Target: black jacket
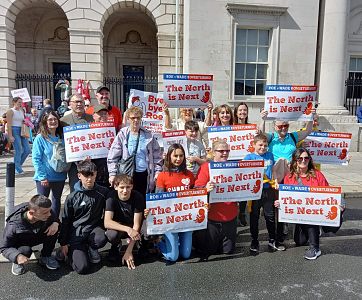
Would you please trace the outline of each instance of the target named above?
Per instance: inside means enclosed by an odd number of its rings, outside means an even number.
[[[23,216],[28,209],[28,203],[22,203],[14,208],[14,209],[7,219],[7,223],[4,230],[3,235],[3,239],[0,243],[0,251],[3,255],[6,258],[12,262],[16,262],[16,258],[20,253],[17,248],[21,246],[29,246],[31,247],[41,243],[41,242],[46,236],[45,232],[50,225],[54,222],[59,222],[58,218],[52,213],[51,217],[46,221],[39,221],[35,224],[32,224],[25,220]]]
[[[67,196],[64,206],[64,210],[62,220],[62,225],[58,240],[61,246],[69,244],[80,243],[87,238],[93,229],[99,226],[103,226],[103,215],[105,206],[105,202],[108,191],[107,188],[95,184],[94,189],[87,190],[82,187],[79,180],[75,185],[75,190]]]

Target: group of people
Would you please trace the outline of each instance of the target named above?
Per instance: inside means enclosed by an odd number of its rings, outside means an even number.
[[[259,253],[259,215],[262,207],[269,237],[268,245],[269,251],[282,251],[286,249],[284,242],[287,226],[277,221],[278,193],[278,183],[313,186],[327,186],[328,182],[320,171],[316,169],[308,149],[297,146],[313,131],[313,121],[308,122],[304,130],[289,133],[289,123],[284,121],[274,121],[274,133],[265,133],[266,111],[262,111],[260,129],[253,141],[255,152],[247,155],[244,160],[264,160],[265,175],[261,199],[250,202],[246,210],[247,201],[211,203],[207,205],[208,217],[207,228],[193,232],[167,232],[161,236],[147,236],[143,220],[148,217],[145,198],[146,193],[176,191],[197,188],[206,188],[210,193],[217,184],[210,178],[209,161],[224,162],[229,158],[230,148],[227,142],[218,140],[209,145],[207,138],[207,127],[248,124],[248,105],[240,102],[234,109],[225,104],[215,108],[209,101],[205,121],[194,121],[194,109],[180,108],[180,118],[172,121],[167,104],[163,105],[166,130],[185,130],[187,141],[187,158],[183,145],[173,144],[163,153],[154,135],[142,126],[143,110],[132,105],[123,116],[118,108],[110,105],[110,90],[103,85],[96,90],[97,104],[86,109],[84,100],[80,94],[71,95],[69,102],[70,111],[61,118],[52,110],[43,114],[39,123],[39,131],[33,142],[32,159],[35,172],[34,177],[38,194],[27,203],[18,206],[8,218],[0,248],[3,255],[12,262],[12,273],[16,275],[23,274],[34,245],[44,244],[39,262],[49,269],[57,269],[60,261],[67,259],[74,270],[81,274],[88,272],[91,264],[99,263],[101,259],[98,250],[110,242],[109,259],[116,261],[121,261],[131,269],[135,268],[134,250],[137,244],[140,253],[154,253],[161,255],[168,265],[181,258],[188,259],[193,251],[204,259],[216,253],[230,254],[235,252],[238,218],[241,225],[246,225],[246,214],[250,212],[251,254]],[[49,164],[53,153],[53,144],[63,141],[62,127],[71,125],[93,122],[112,121],[117,133],[107,157],[94,160],[88,158],[71,164],[68,172],[58,172]],[[23,117],[19,110],[21,99],[14,99],[14,106],[9,113],[9,137],[14,144],[16,172],[22,174],[21,166],[31,150],[21,139],[20,131]],[[297,245],[310,245],[304,256],[308,260],[316,259],[321,253],[319,246],[319,226],[304,224],[298,226]],[[135,157],[133,175],[119,174],[119,164],[131,156]],[[60,201],[67,176],[71,193],[67,196],[62,213]],[[61,244],[54,257],[52,253],[57,240]],[[122,239],[125,243],[125,252],[121,255]],[[47,199],[52,191],[52,200]]]

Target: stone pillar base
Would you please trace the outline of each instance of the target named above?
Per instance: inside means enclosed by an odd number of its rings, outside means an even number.
[[[319,106],[317,109],[318,116],[319,115],[349,115],[349,111],[343,106],[332,106],[334,107]]]

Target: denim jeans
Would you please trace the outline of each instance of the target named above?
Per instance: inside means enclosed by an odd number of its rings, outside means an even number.
[[[56,216],[59,216],[60,212],[61,202],[61,198],[65,182],[66,181],[51,182],[50,181],[48,186],[42,186],[40,181],[36,181],[37,193],[44,196],[49,197],[50,192],[52,192],[52,205],[51,207]]]
[[[27,138],[21,137],[21,127],[13,126],[12,127],[12,134],[14,138],[14,142],[13,144],[15,153],[14,154],[15,172],[19,173],[23,172],[22,167],[23,164],[28,156],[31,152],[28,140]]]
[[[164,241],[161,241],[158,245],[159,248],[166,260],[173,261],[177,261],[180,254],[185,260],[189,258],[191,254],[192,244],[192,231],[188,232],[182,232],[178,233],[166,232],[164,235]]]

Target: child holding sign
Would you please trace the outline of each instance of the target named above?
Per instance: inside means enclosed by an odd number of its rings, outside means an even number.
[[[250,216],[250,229],[252,240],[250,248],[250,251],[255,254],[259,252],[259,243],[258,238],[259,230],[258,226],[261,206],[263,207],[265,222],[266,220],[266,225],[269,236],[269,240],[268,247],[270,251],[285,251],[285,246],[279,241],[282,239],[277,239],[276,230],[275,214],[273,205],[275,198],[275,192],[271,186],[272,176],[272,170],[274,163],[274,157],[272,153],[268,151],[268,146],[267,137],[263,134],[259,134],[254,137],[253,143],[255,150],[255,152],[245,156],[244,160],[264,160],[265,171],[263,189],[261,199],[252,201]]]
[[[193,173],[187,170],[185,152],[183,148],[180,144],[172,144],[169,148],[165,160],[164,171],[158,175],[156,185],[156,193],[163,192],[170,192],[188,190],[194,187],[194,178]],[[192,245],[192,231],[186,232],[166,232],[162,241],[158,242],[158,247],[166,260],[173,262],[177,261],[180,254],[186,260],[190,257]]]
[[[189,155],[187,158],[187,169],[196,175],[200,167],[206,160],[206,151],[204,145],[197,139],[199,130],[199,126],[197,122],[193,120],[185,122],[185,132],[187,139],[187,146]]]

